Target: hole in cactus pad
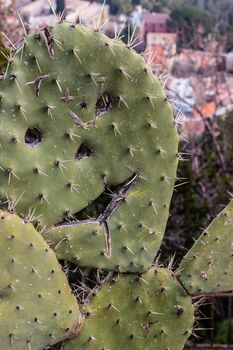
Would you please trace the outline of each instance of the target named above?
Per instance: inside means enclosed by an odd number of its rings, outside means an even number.
[[[78,162],[79,161],[83,159],[91,157],[94,153],[92,149],[84,143],[79,147],[79,148],[75,156],[75,158]]]
[[[114,100],[109,94],[105,93],[103,93],[98,100],[96,104],[96,114],[95,112],[96,117],[102,116],[104,114],[108,112],[112,109]]]
[[[42,131],[37,127],[31,127],[33,128],[28,128],[28,129],[25,134],[25,143],[31,147],[36,147],[42,142],[43,138]]]

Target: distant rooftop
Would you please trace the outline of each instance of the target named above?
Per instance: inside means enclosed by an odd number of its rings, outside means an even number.
[[[170,19],[170,15],[166,13],[153,13],[145,12],[143,15],[143,20],[146,22],[154,22],[159,23],[159,22],[163,23],[169,20]]]

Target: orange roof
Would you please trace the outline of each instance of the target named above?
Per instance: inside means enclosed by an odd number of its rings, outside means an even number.
[[[197,111],[194,107],[193,114],[196,117],[200,117],[200,113],[202,117],[211,117],[215,114],[216,110],[216,106],[215,102],[211,102],[204,104],[205,105],[199,107]]]

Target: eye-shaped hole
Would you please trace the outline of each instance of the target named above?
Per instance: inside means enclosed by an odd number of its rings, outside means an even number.
[[[32,147],[36,147],[40,145],[43,139],[43,135],[41,130],[37,127],[30,127],[32,128],[28,128],[25,134],[25,142],[28,146]]]
[[[80,105],[82,109],[82,110],[86,110],[88,106],[89,105],[85,102],[81,102]]]
[[[108,112],[112,109],[114,101],[113,97],[112,97],[107,93],[103,93],[97,101],[96,106],[96,111],[95,113],[96,117],[102,116],[104,114]]]
[[[87,144],[83,143],[79,148],[75,156],[75,160],[79,161],[83,159],[85,159],[91,157],[94,153],[93,151]]]

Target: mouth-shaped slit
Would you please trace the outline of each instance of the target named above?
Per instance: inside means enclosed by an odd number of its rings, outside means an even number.
[[[105,187],[105,191],[96,199],[93,201],[86,207],[68,219],[67,218],[62,222],[55,226],[59,227],[87,225],[85,224],[95,223],[103,227],[105,232],[104,237],[106,248],[106,257],[110,259],[112,254],[112,246],[111,233],[109,228],[108,221],[114,212],[122,203],[125,199],[127,195],[137,181],[139,177],[139,172],[134,172],[125,182],[117,186]],[[73,221],[70,221],[72,217]]]
[[[73,220],[65,219],[61,222],[55,226],[60,226],[67,225],[71,226],[79,225],[83,223],[87,223],[87,221],[97,221],[101,224],[109,219],[113,213],[121,204],[125,199],[125,198],[131,189],[137,181],[139,177],[139,172],[134,172],[128,179],[121,184],[116,186],[105,186],[105,189],[103,193],[89,204],[89,205],[80,211],[72,215]]]

